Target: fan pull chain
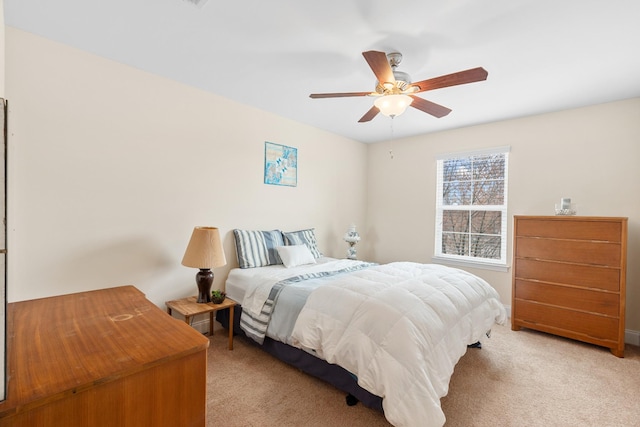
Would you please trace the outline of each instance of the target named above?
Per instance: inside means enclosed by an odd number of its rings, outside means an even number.
[[[394,131],[393,122],[394,116],[390,116],[391,120],[390,122],[391,138],[389,142],[389,153],[390,159],[393,159],[394,158],[393,151],[393,147]]]

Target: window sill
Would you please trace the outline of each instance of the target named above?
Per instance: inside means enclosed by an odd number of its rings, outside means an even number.
[[[448,265],[456,267],[463,267],[483,269],[504,272],[508,272],[510,267],[509,265],[505,264],[498,264],[465,260],[434,256],[432,258],[432,262],[438,264]]]

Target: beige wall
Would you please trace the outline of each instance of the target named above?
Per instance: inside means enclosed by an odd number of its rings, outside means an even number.
[[[369,151],[367,235],[362,244],[369,244],[368,254],[380,263],[398,260],[429,262],[434,252],[436,154],[510,145],[508,210],[510,233],[513,215],[554,215],[554,203],[567,196],[577,203],[578,215],[624,216],[629,218],[629,227],[626,328],[640,332],[640,263],[634,262],[640,257],[640,97],[630,100],[460,129],[393,141],[394,159],[389,158],[389,142],[374,144]],[[511,305],[511,273],[474,269],[473,272],[488,280],[499,292],[505,304]],[[511,259],[511,242],[509,242],[509,259]]]
[[[124,284],[135,284],[161,307],[165,300],[193,294],[195,270],[179,265],[193,225],[211,225],[221,227],[229,266],[216,270],[215,287],[221,287],[228,269],[235,264],[232,228],[288,229],[316,226],[321,247],[328,255],[343,257],[346,247],[340,238],[350,223],[357,223],[364,240],[358,245],[360,257],[380,262],[399,260],[431,262],[434,238],[435,156],[440,153],[510,145],[509,216],[516,214],[553,214],[554,203],[562,197],[572,197],[581,215],[629,216],[629,250],[627,328],[640,332],[640,266],[632,261],[640,256],[640,197],[640,168],[635,167],[640,155],[640,98],[626,101],[455,130],[367,146],[64,46],[9,27],[6,31],[6,93],[10,102],[9,215],[9,302]],[[298,147],[300,167],[297,188],[263,185],[264,140]],[[510,305],[511,272],[471,270],[495,285],[505,304]],[[395,158],[390,160],[388,150],[392,144]]]
[[[222,286],[229,268],[236,265],[232,228],[292,230],[316,226],[321,249],[328,255],[342,256],[347,248],[341,237],[352,222],[364,223],[366,164],[367,146],[239,104],[205,92],[61,45],[7,26],[6,31],[6,72],[10,130],[9,233],[9,302],[126,284],[136,285],[156,304],[163,307],[166,300],[195,294],[195,270],[179,265],[194,225],[218,226],[222,233],[229,266],[215,270],[214,289]],[[263,185],[264,141],[298,147],[298,187]]]

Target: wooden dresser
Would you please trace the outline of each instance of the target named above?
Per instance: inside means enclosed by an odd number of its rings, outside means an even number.
[[[7,306],[7,332],[8,380],[7,399],[0,403],[0,426],[22,427],[33,426],[51,427],[164,426],[205,426],[207,354],[208,339],[180,320],[172,318],[149,301],[133,286],[120,287],[14,303]]]
[[[523,327],[542,331],[606,347],[616,356],[624,357],[626,261],[627,241],[627,218],[571,216],[514,216],[513,282],[512,297],[512,330],[518,330]]]

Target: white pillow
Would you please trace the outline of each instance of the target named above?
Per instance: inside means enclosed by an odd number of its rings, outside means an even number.
[[[314,228],[309,229],[301,230],[290,232],[282,232],[284,239],[284,245],[296,245],[305,244],[310,250],[314,258],[318,258],[324,255],[319,251],[317,244]]]
[[[283,246],[276,247],[277,252],[286,268],[290,268],[301,265],[310,264],[315,264],[316,260],[307,246],[303,244],[299,245]]]

